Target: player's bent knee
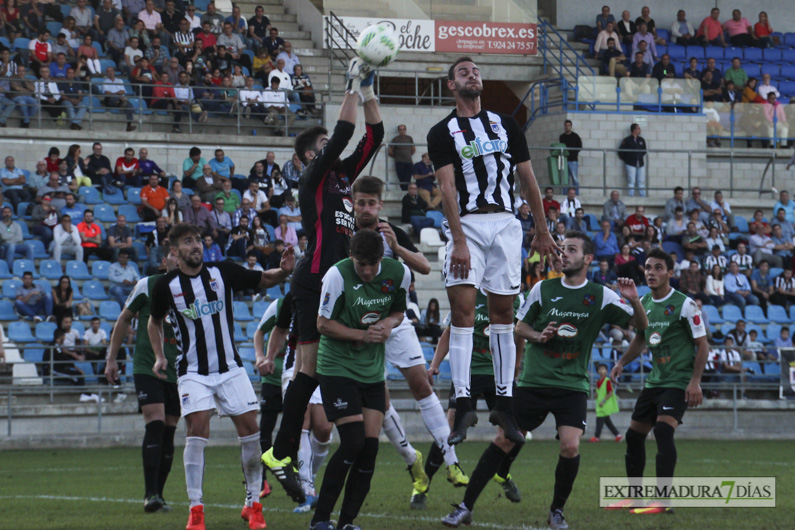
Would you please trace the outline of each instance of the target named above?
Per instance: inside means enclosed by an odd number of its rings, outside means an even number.
[[[504,436],[504,431],[500,428],[496,437],[495,438],[493,443],[499,447],[503,452],[508,453],[514,448],[515,444]]]
[[[579,445],[578,441],[569,441],[565,442],[561,441],[560,446],[560,455],[566,458],[573,458],[577,456],[579,451]]]

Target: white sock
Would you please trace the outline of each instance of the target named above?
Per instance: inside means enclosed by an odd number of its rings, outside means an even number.
[[[260,432],[244,437],[239,437],[241,448],[241,461],[246,483],[246,500],[245,505],[250,508],[254,502],[258,501],[260,488],[262,483],[262,467],[260,461],[262,453],[260,445]]]
[[[444,457],[445,462],[448,466],[456,463],[457,459],[454,448],[447,443],[447,439],[450,433],[450,430],[446,415],[438,398],[435,393],[431,393],[430,395],[418,401],[422,417],[427,429],[431,434],[435,442],[440,448]]]
[[[191,508],[198,505],[203,505],[202,495],[202,491],[204,464],[204,450],[208,443],[207,439],[199,437],[186,437],[186,444],[184,449],[183,458],[187,490]]]
[[[310,436],[312,451],[312,460],[311,464],[312,470],[312,475],[313,483],[316,475],[322,466],[328,454],[333,435],[329,432],[329,438],[326,442],[322,442],[317,439],[313,432]]]
[[[508,397],[512,396],[512,390],[516,360],[516,349],[514,339],[514,324],[491,324],[489,328],[490,330],[490,347],[492,354],[493,363],[497,396],[504,396]]]
[[[471,359],[473,347],[473,339],[474,327],[464,328],[451,326],[451,330],[449,342],[449,358],[452,376],[452,380],[455,390],[455,397],[470,397],[470,373]]]
[[[313,481],[312,468],[313,455],[312,454],[312,447],[309,430],[302,430],[300,440],[299,449],[297,454],[299,478],[301,482],[306,495],[311,495],[314,489]]]
[[[408,466],[411,466],[416,460],[416,452],[408,440],[405,434],[405,430],[401,423],[400,418],[391,403],[385,414],[382,426],[385,433],[394,447],[401,455]]]

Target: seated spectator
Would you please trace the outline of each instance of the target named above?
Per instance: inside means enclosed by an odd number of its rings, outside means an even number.
[[[152,271],[157,271],[166,253],[165,245],[167,241],[168,235],[171,225],[168,225],[166,217],[159,217],[155,223],[155,230],[149,233],[145,242],[145,248],[147,255],[147,273],[152,275]]]
[[[22,285],[16,288],[14,307],[21,316],[36,322],[42,321],[52,315],[52,299],[41,287],[33,283],[33,275],[31,271],[24,271],[22,279]]]
[[[273,207],[280,208],[284,203],[288,195],[292,195],[290,184],[282,175],[278,167],[272,170],[270,174],[270,184],[272,187],[270,201]]]
[[[144,52],[144,57],[148,60],[150,65],[158,72],[162,72],[165,65],[169,63],[171,57],[167,46],[163,46],[164,39],[159,36],[153,36],[151,45],[146,48]]]
[[[274,243],[274,248],[272,252],[268,255],[265,269],[268,270],[275,269],[279,268],[282,254],[285,248],[284,242],[278,239]]]
[[[739,271],[748,276],[750,276],[753,266],[753,260],[751,255],[747,254],[747,248],[746,243],[740,242],[737,247],[737,253],[731,256],[731,261],[738,263]]]
[[[681,271],[679,282],[680,286],[679,290],[690,297],[696,299],[701,299],[703,303],[712,303],[709,296],[705,292],[706,280],[697,260],[691,260],[687,269]]]
[[[720,80],[714,79],[712,72],[706,71],[702,74],[701,81],[701,87],[704,97],[704,101],[717,102],[721,101],[723,97],[723,91]]]
[[[707,60],[707,65],[702,74],[702,79],[705,72],[711,72],[713,80],[722,85],[723,79],[723,75],[721,71],[716,66],[716,59],[710,56]]]
[[[528,203],[523,200],[518,208],[516,217],[520,222],[522,227],[523,235],[523,240],[525,240],[529,234],[533,233],[534,221],[530,213],[530,209]]]
[[[776,140],[779,140],[781,148],[788,148],[788,124],[786,115],[784,111],[784,107],[777,99],[776,93],[771,91],[767,96],[767,101],[763,106],[764,113],[766,118],[767,136],[772,139],[772,142],[767,139],[763,141],[763,147],[770,147],[775,148]]]
[[[249,218],[246,214],[237,218],[238,222],[232,229],[230,233],[227,252],[227,256],[237,256],[241,257],[246,256],[248,247],[251,243],[251,235],[249,227]],[[205,245],[205,258],[206,258],[208,245]],[[205,244],[207,243],[207,238],[205,238]],[[209,241],[212,242],[212,237]],[[244,200],[244,203],[248,201]]]
[[[216,194],[214,199],[216,202],[219,198],[223,200],[224,207],[223,210],[227,213],[231,215],[239,208],[241,200],[239,195],[232,190],[232,183],[230,179],[227,179],[222,185],[222,190]]]
[[[755,40],[755,45],[761,48],[772,48],[774,44],[772,36],[773,29],[768,19],[768,14],[764,11],[759,12],[759,21],[753,26],[753,36]]]
[[[81,217],[83,212],[82,208],[77,206],[77,198],[75,194],[70,191],[70,192],[65,195],[66,200],[66,204],[60,211],[60,215],[68,215],[71,217]]]
[[[795,229],[790,221],[786,217],[786,210],[780,207],[776,211],[776,215],[772,222],[780,226],[782,231],[782,237],[790,241],[792,241],[795,236]]]
[[[643,52],[639,51],[634,54],[635,61],[629,65],[628,77],[637,78],[651,78],[651,69],[650,65],[644,62],[644,56]]]
[[[126,299],[134,288],[136,283],[140,280],[140,276],[136,267],[129,263],[130,255],[127,250],[121,250],[118,255],[118,261],[111,264],[108,270],[108,278],[111,284],[109,291],[110,296],[118,301],[122,308]]]
[[[753,294],[757,296],[763,309],[767,308],[768,303],[770,303],[771,297],[775,292],[774,280],[769,273],[770,266],[767,260],[762,260],[758,265],[756,269],[752,272],[750,280]]]
[[[673,196],[666,201],[665,206],[665,212],[664,216],[667,223],[674,218],[675,214],[675,209],[678,207],[684,208],[685,204],[683,200],[684,192],[683,188],[681,186],[677,186],[674,190]]]
[[[775,278],[775,291],[770,297],[770,302],[774,304],[781,305],[788,308],[795,302],[795,282],[793,279],[793,274],[791,269],[785,269],[782,274],[781,274]]]
[[[271,241],[268,233],[264,227],[261,217],[256,216],[250,220],[249,243],[247,247],[247,253],[252,251],[259,257],[263,257],[272,251]],[[287,231],[282,231],[282,233],[287,234]]]
[[[159,185],[159,176],[156,174],[151,174],[148,178],[148,185],[141,189],[140,194],[143,222],[150,222],[161,216],[165,212],[166,204],[170,196],[167,189]]]
[[[202,169],[203,172],[202,177],[197,180],[195,184],[195,189],[200,195],[202,202],[211,204],[217,194],[223,190],[222,186],[224,181],[230,179],[217,176],[215,176],[211,164],[205,163]]]
[[[125,250],[133,261],[137,261],[138,258],[136,249],[132,246],[133,236],[131,229],[126,226],[127,221],[125,215],[118,215],[116,224],[107,229],[106,235],[108,248],[111,250],[111,261],[117,261],[120,252]]]
[[[211,234],[207,233],[203,237],[203,259],[205,263],[219,262],[223,260],[223,256],[219,245],[215,243]]]
[[[608,40],[613,38],[614,42],[620,42],[620,37],[615,31],[614,26],[614,22],[608,22],[604,28],[598,33],[596,41],[594,45],[594,58],[602,58],[602,53],[608,49]]]
[[[714,193],[714,200],[710,202],[710,208],[713,213],[716,209],[720,210],[722,218],[728,225],[731,228],[735,227],[734,218],[732,213],[730,204],[725,200],[721,191],[717,189]]]
[[[59,216],[52,204],[52,200],[50,195],[45,195],[40,204],[35,204],[31,214],[31,218],[34,223],[32,230],[34,235],[38,236],[41,240],[45,249],[49,248],[53,238],[53,230],[58,224],[59,220]]]
[[[284,41],[279,35],[279,30],[271,25],[269,32],[269,37],[265,40],[264,45],[268,52],[271,58],[275,60],[277,56],[284,48]]]
[[[615,255],[619,253],[619,249],[616,236],[610,229],[610,222],[604,219],[601,223],[601,233],[595,235],[592,239],[595,249],[594,253],[597,260],[606,260],[611,267],[614,265]]]
[[[209,161],[209,164],[212,170],[213,177],[223,182],[223,180],[230,179],[235,175],[235,165],[232,159],[226,156],[223,149],[215,149],[214,158]]]
[[[696,38],[702,46],[719,46],[726,47],[727,45],[724,39],[724,29],[718,19],[721,11],[716,7],[711,9],[710,16],[705,18],[701,23],[696,34]]]
[[[749,232],[752,234],[760,233],[766,235],[772,235],[772,229],[768,222],[764,221],[763,213],[761,209],[754,211],[753,220],[749,225]]]
[[[543,207],[544,209],[544,213],[547,214],[550,207],[554,207],[559,213],[561,209],[560,203],[554,199],[554,189],[551,187],[546,187],[544,191],[544,197],[542,200]]]
[[[192,189],[195,187],[195,182],[203,176],[203,169],[207,162],[201,155],[201,150],[197,147],[192,147],[189,152],[189,156],[183,161],[182,170],[182,184],[185,188]]]
[[[774,223],[773,226],[773,232],[771,238],[774,245],[773,248],[773,253],[781,258],[782,262],[782,265],[788,265],[792,262],[793,254],[793,247],[792,238],[788,238],[784,236],[781,225]]]
[[[684,79],[693,79],[701,82],[702,72],[698,68],[698,58],[691,58],[689,61],[689,67],[684,69],[683,74]]]
[[[59,280],[57,284],[53,289],[52,294],[53,310],[52,314],[56,322],[61,322],[64,316],[73,316],[73,310],[72,305],[74,301],[73,290],[71,284],[71,280],[69,276],[63,275]]]
[[[199,227],[204,232],[212,233],[216,228],[210,212],[202,205],[202,200],[198,195],[194,194],[190,199],[190,207],[183,211],[183,218],[185,222],[193,224]]]
[[[691,213],[695,210],[699,212],[698,219],[703,223],[708,222],[712,214],[713,210],[709,203],[702,198],[701,187],[694,187],[691,191],[691,195],[685,203],[685,211]]]
[[[650,32],[649,32],[647,24],[644,22],[638,23],[636,20],[636,24],[638,31],[633,37],[632,53],[636,53],[639,51],[644,51],[644,59],[647,63],[658,59],[656,48],[654,35]],[[642,49],[639,44],[641,42],[646,42],[646,50]]]
[[[583,209],[580,207],[575,210],[574,216],[569,218],[567,228],[570,230],[574,230],[586,233],[594,231],[598,227],[591,227],[589,218],[585,217]]]
[[[642,280],[636,259],[631,253],[631,248],[627,243],[621,246],[621,252],[615,256],[615,262],[616,271],[619,276],[632,279],[637,284],[642,284]]]
[[[742,91],[742,103],[763,103],[767,100],[763,98],[757,93],[757,79],[754,77],[749,77]]]
[[[57,328],[54,333],[53,340],[53,347],[46,349],[43,357],[42,370],[41,376],[52,376],[54,380],[63,381],[76,386],[84,386],[84,375],[83,371],[75,366],[73,360],[84,361],[85,357],[72,348],[68,349],[64,348],[65,332],[62,328]],[[99,397],[95,394],[82,393],[80,397],[80,401],[90,401],[94,400],[98,401]],[[51,373],[50,361],[54,362]]]
[[[768,352],[765,347],[758,339],[758,333],[756,329],[752,329],[747,333],[749,334],[748,349],[754,358],[759,361],[772,360],[777,360],[777,352],[774,351]]]
[[[653,77],[662,82],[663,79],[672,79],[676,77],[676,72],[674,66],[670,61],[670,57],[667,53],[662,55],[661,60],[655,64],[652,70],[652,77]]]
[[[61,217],[60,224],[55,227],[54,231],[52,246],[53,244],[52,252],[54,261],[61,263],[61,258],[63,251],[74,254],[76,260],[83,261],[84,253],[81,237],[77,228],[72,224],[70,216],[65,215]]]
[[[0,229],[0,250],[8,265],[9,270],[13,269],[16,252],[22,252],[27,260],[33,260],[33,246],[24,245],[22,230],[20,225],[12,220],[13,214],[11,208],[6,206],[2,210],[2,229]]]
[[[402,209],[401,222],[411,224],[415,235],[419,238],[420,233],[423,228],[432,227],[434,223],[433,219],[426,217],[426,213],[429,208],[427,204],[418,194],[416,183],[412,182],[408,186],[407,194],[402,198]]]
[[[610,7],[606,5],[601,8],[601,13],[596,16],[595,24],[597,31],[602,31],[606,27],[608,23],[615,23],[615,18],[610,12]]]
[[[736,381],[738,377],[741,382],[745,383],[745,369],[742,365],[743,356],[735,349],[733,340],[727,336],[724,340],[724,347],[718,351],[718,360],[720,368],[720,373],[724,375],[721,379],[728,381]]]
[[[780,358],[780,354],[779,349],[784,348],[793,348],[793,343],[792,339],[790,335],[790,330],[788,326],[782,326],[779,336],[774,341],[773,345],[776,349],[775,355],[771,355],[771,359],[769,360],[774,360]]]
[[[87,208],[83,214],[83,221],[76,226],[81,239],[81,244],[83,248],[83,257],[86,264],[90,255],[95,255],[100,259],[108,260],[109,254],[106,249],[102,248],[102,232],[100,226],[94,222],[93,210]]]
[[[263,92],[254,87],[254,78],[248,77],[246,80],[246,88],[240,90],[238,94],[239,100],[239,104],[242,109],[243,117],[248,118],[253,117],[256,119],[263,119],[267,112],[264,106]]]
[[[255,9],[255,15],[248,20],[248,37],[252,40],[254,49],[258,50],[264,47],[264,43],[268,36],[271,25],[269,19],[264,13],[264,8],[258,5]]]
[[[568,224],[569,219],[573,218],[577,209],[583,207],[576,195],[576,187],[569,187],[566,191],[566,198],[563,199],[560,204],[560,220]]]
[[[782,208],[785,212],[785,219],[791,223],[795,223],[795,200],[791,200],[787,190],[781,190],[779,194],[779,199],[776,203],[773,208],[774,215],[778,216],[778,210]]]
[[[730,231],[728,224],[722,219],[721,210],[716,208],[713,212],[711,217],[705,225],[707,231],[707,235],[709,235],[709,230],[714,229],[717,237],[723,240],[724,244],[728,241],[727,238]],[[711,248],[710,244],[707,248]]]
[[[223,29],[223,25],[225,21],[225,17],[217,11],[215,2],[210,2],[207,6],[207,11],[201,18],[202,27],[203,26],[208,23],[211,31],[214,35],[220,35]]]
[[[138,188],[141,188],[141,180],[139,172],[138,160],[135,156],[134,148],[128,147],[124,151],[124,156],[118,158],[115,165],[115,175],[122,185],[126,185]]]
[[[759,299],[751,293],[751,287],[748,278],[745,274],[741,274],[739,266],[736,261],[732,261],[729,266],[729,273],[724,276],[725,295],[728,302],[733,304],[744,310],[746,304],[759,305]]]
[[[647,5],[641,8],[641,15],[635,21],[636,27],[640,28],[641,24],[646,24],[649,33],[651,33],[654,39],[655,44],[663,45],[666,44],[666,41],[657,35],[656,26],[654,19],[650,17],[650,9]]]
[[[9,155],[5,159],[5,167],[0,170],[0,183],[2,183],[2,194],[11,204],[15,212],[20,202],[30,202],[32,197],[27,187],[27,180],[23,171],[15,166],[15,161],[14,157]]]
[[[610,267],[610,265],[607,259],[599,259],[599,268],[593,275],[592,281],[605,286],[611,289],[615,289],[617,285],[617,275]]]
[[[285,203],[279,210],[279,215],[286,215],[287,217],[288,225],[292,227],[297,231],[301,231],[303,228],[301,223],[302,219],[300,207],[296,205],[295,197],[290,194],[285,197]]]
[[[712,266],[710,274],[707,278],[706,281],[705,291],[710,300],[711,304],[717,307],[720,307],[726,303],[725,294],[725,289],[723,277],[723,272],[720,266],[716,264]]]
[[[732,67],[727,70],[724,74],[724,82],[728,83],[730,81],[734,82],[735,86],[745,86],[748,79],[748,75],[741,65],[741,61],[739,57],[734,57],[731,63]]]
[[[281,85],[282,81],[277,77],[273,75],[275,71],[271,73],[270,82],[270,86],[262,92],[262,105],[267,113],[263,120],[265,125],[275,125],[275,134],[278,136],[284,136],[288,128],[292,126],[296,116],[289,108],[288,103],[288,93],[280,89],[281,86],[291,87],[290,80],[287,85]],[[278,125],[281,120],[285,121],[286,127]]]
[[[687,229],[687,221],[684,216],[684,210],[680,205],[674,208],[674,216],[665,226],[665,230],[667,234],[667,240],[676,242],[681,244],[682,237]]]
[[[623,77],[628,75],[627,66],[627,59],[620,48],[616,45],[618,41],[610,37],[607,42],[607,48],[601,53],[601,60],[600,75],[606,75]]]
[[[122,108],[125,112],[127,123],[126,132],[134,131],[136,127],[132,125],[133,116],[132,105],[127,98],[123,80],[115,77],[115,68],[109,66],[106,70],[106,76],[103,80],[101,87],[104,98],[103,104],[107,107],[112,108]]]
[[[603,204],[603,211],[602,220],[610,221],[615,230],[619,231],[623,225],[627,216],[625,204],[620,199],[620,193],[614,189],[610,195],[610,199]]]
[[[705,257],[704,265],[706,270],[711,270],[712,266],[719,265],[724,273],[728,265],[728,261],[726,257],[721,254],[723,250],[725,253],[725,247],[720,246],[724,243],[719,238],[715,239],[708,237],[706,242],[711,253]],[[719,240],[720,244],[714,242]]]
[[[684,9],[677,12],[677,19],[672,23],[670,31],[671,37],[675,42],[676,44],[686,46],[695,45],[697,42],[695,36],[695,32],[693,27],[687,19]]]
[[[104,373],[104,366],[99,363],[104,360],[108,344],[108,337],[106,331],[100,327],[101,322],[99,317],[93,317],[90,322],[90,327],[83,333],[82,342],[85,346],[83,352],[87,360],[92,362],[92,367],[95,373],[100,374]]]
[[[429,157],[428,153],[424,153],[421,158],[421,161],[415,164],[412,171],[414,180],[417,183],[418,193],[428,205],[430,209],[436,209],[441,203],[442,199],[442,195],[441,191],[435,182],[435,171]]]
[[[637,30],[636,24],[630,20],[630,12],[624,9],[621,20],[616,23],[616,28],[621,40],[616,42],[617,48],[619,43],[631,46],[633,38]]]
[[[646,209],[642,206],[637,206],[633,215],[629,216],[624,223],[624,226],[629,226],[631,235],[635,240],[639,240],[644,237],[645,231],[649,224],[648,218],[644,214]]]
[[[232,228],[232,219],[230,214],[225,211],[225,200],[221,197],[216,197],[214,200],[214,206],[211,214],[216,227],[214,238],[222,249],[226,249],[228,238]]]
[[[299,179],[305,168],[304,164],[300,160],[297,154],[293,152],[291,161],[285,164],[281,171],[284,178],[292,188],[297,188]]]
[[[308,75],[304,73],[302,65],[296,64],[294,67],[294,72],[291,76],[292,89],[297,95],[302,107],[300,112],[309,113],[316,112],[316,98],[311,79]]]
[[[732,19],[725,21],[723,27],[728,35],[731,45],[738,47],[746,47],[754,45],[753,38],[753,30],[750,23],[741,13],[740,9],[734,9],[732,13]]]
[[[298,245],[298,237],[295,228],[288,223],[288,217],[283,214],[279,214],[279,223],[275,230],[275,234],[276,238],[281,240],[288,245]]]
[[[692,221],[688,222],[686,232],[682,236],[681,244],[684,249],[693,251],[696,256],[700,256],[706,253],[709,247],[708,246],[705,238],[698,231],[696,227],[696,223]]]

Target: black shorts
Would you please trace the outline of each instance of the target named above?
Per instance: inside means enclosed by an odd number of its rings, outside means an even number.
[[[685,390],[678,388],[670,388],[660,387],[648,388],[643,389],[635,405],[631,419],[643,423],[652,425],[656,423],[658,416],[665,415],[675,418],[679,424],[683,423],[682,419],[687,407],[687,402],[685,398]]]
[[[158,404],[163,403],[166,415],[179,417],[181,413],[181,408],[177,383],[170,383],[159,379],[153,376],[142,374],[133,374],[135,388],[139,406],[139,413],[143,405]]]
[[[554,415],[556,423],[556,429],[562,426],[572,426],[586,431],[587,403],[587,393],[559,388],[525,387],[516,387],[513,394],[512,403],[513,414],[520,429],[529,431],[533,430],[542,424],[549,413]]]
[[[328,420],[332,422],[340,418],[362,414],[362,408],[372,409],[384,413],[386,409],[385,385],[383,381],[376,383],[361,383],[350,378],[337,376],[324,376],[317,373],[317,378],[319,382],[324,409]]]
[[[261,392],[260,407],[261,413],[272,412],[278,413],[282,411],[282,391],[281,386],[267,383],[263,383],[261,386]]]
[[[315,291],[300,287],[293,286],[292,289],[294,301],[295,328],[299,344],[320,342],[320,335],[317,328],[317,321],[320,302],[320,291]]]
[[[494,377],[490,375],[471,375],[470,388],[470,395],[473,409],[477,408],[477,400],[483,397],[489,410],[493,409],[496,402],[496,389]],[[451,384],[449,399],[449,406],[455,409],[455,392],[454,385]]]

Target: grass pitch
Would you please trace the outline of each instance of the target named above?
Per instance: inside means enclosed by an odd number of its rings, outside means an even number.
[[[139,448],[114,448],[110,449],[13,451],[0,452],[0,529],[182,529],[186,523],[188,508],[179,447],[165,495],[174,510],[170,513],[144,514],[142,501],[143,487]],[[580,473],[564,513],[572,529],[660,528],[715,529],[793,529],[795,466],[791,441],[694,441],[679,440],[677,475],[777,476],[777,509],[678,509],[674,515],[633,516],[625,512],[608,512],[598,507],[598,476],[624,474],[624,445],[605,440],[598,444],[582,442]],[[455,489],[446,482],[443,468],[433,480],[426,511],[409,510],[410,481],[403,462],[389,444],[382,444],[372,488],[357,523],[365,529],[442,529],[440,519],[451,510],[450,504],[462,501],[464,489]],[[535,441],[527,443],[511,472],[524,497],[520,504],[513,504],[503,497],[500,486],[489,483],[475,508],[473,528],[507,529],[526,528],[546,528],[546,516],[551,496],[558,450],[556,443]],[[238,447],[211,447],[207,448],[204,493],[207,529],[246,529],[239,515],[244,497]],[[271,529],[307,529],[311,514],[292,514],[293,504],[273,480],[274,493],[264,501],[266,522]],[[486,444],[468,441],[457,449],[463,468],[470,474]],[[647,443],[647,475],[654,472],[655,443]],[[427,454],[428,444],[417,444],[418,449]]]

